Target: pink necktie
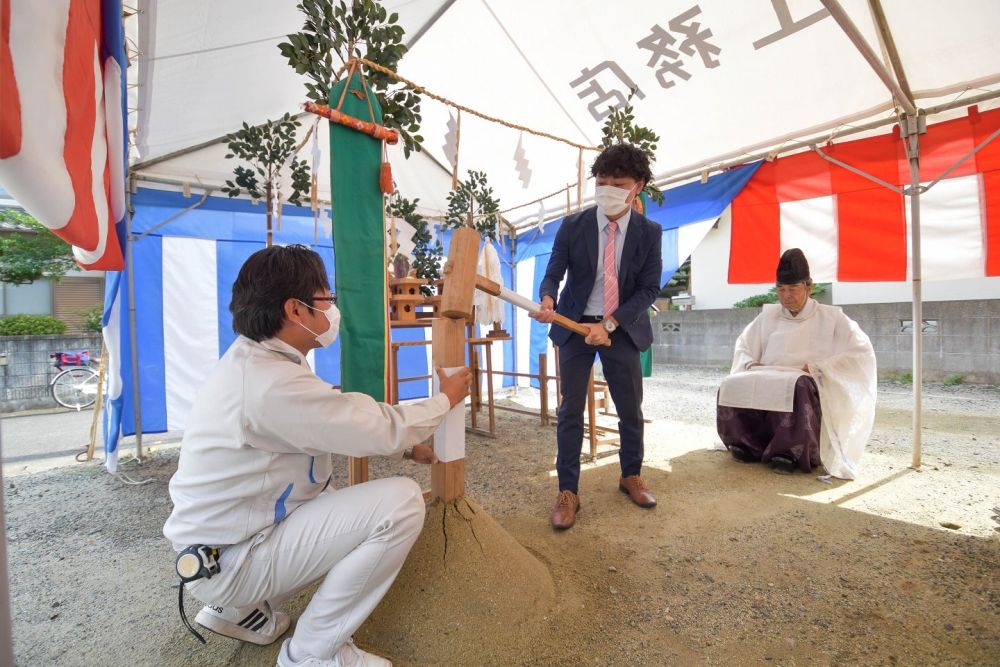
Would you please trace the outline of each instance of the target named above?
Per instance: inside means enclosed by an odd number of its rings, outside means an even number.
[[[615,239],[618,226],[615,221],[610,221],[608,227],[608,238],[604,254],[604,316],[609,317],[617,310],[619,302],[619,293],[615,258],[616,254]]]

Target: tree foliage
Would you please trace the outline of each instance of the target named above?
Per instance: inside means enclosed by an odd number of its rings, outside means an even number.
[[[661,290],[660,296],[665,298],[674,296],[682,292],[689,292],[691,263],[690,256],[685,261],[675,272]]]
[[[445,219],[445,227],[456,228],[466,225],[471,214],[473,221],[473,226],[477,231],[493,240],[497,240],[497,232],[501,217],[499,211],[499,200],[493,196],[493,190],[489,187],[485,172],[469,170],[467,179],[459,182],[457,188],[448,194],[448,207]]]
[[[417,277],[430,281],[440,280],[440,261],[443,255],[443,247],[439,240],[433,240],[427,220],[416,210],[419,199],[409,200],[397,195],[389,203],[388,210],[390,214],[405,221],[416,230],[413,239],[415,243],[413,267]],[[430,295],[434,292],[430,286],[422,286],[421,289],[425,294]]]
[[[11,209],[0,210],[0,221],[17,225],[25,230],[0,235],[0,282],[15,284],[27,284],[43,278],[59,280],[75,266],[71,246],[57,236],[27,213]]]
[[[327,104],[329,91],[336,82],[335,76],[340,67],[353,57],[362,57],[394,71],[407,49],[403,41],[405,31],[398,23],[398,13],[390,13],[377,0],[353,0],[349,5],[342,0],[335,3],[331,0],[300,0],[297,8],[306,16],[302,31],[288,35],[287,40],[277,46],[294,71],[311,79],[306,84],[308,98],[318,103]],[[399,131],[406,156],[420,149],[423,138],[418,134],[421,120],[419,95],[387,74],[368,70],[366,78],[382,109],[382,124]],[[339,64],[334,62],[334,55],[340,60]]]
[[[737,302],[732,307],[739,308],[760,307],[765,304],[775,303],[779,303],[779,298],[777,294],[776,287],[772,287],[766,294],[754,295]],[[828,283],[814,283],[810,296],[814,298],[826,292],[829,285]]]
[[[261,126],[252,126],[244,122],[241,129],[227,136],[229,153],[225,154],[228,159],[239,158],[247,163],[234,168],[234,179],[226,181],[226,187],[222,188],[231,197],[237,197],[243,192],[256,199],[264,198],[269,184],[273,184],[282,166],[296,148],[296,132],[302,124],[287,113],[277,121],[268,120]],[[309,166],[305,160],[292,157],[290,165],[292,193],[288,201],[298,206],[301,202],[301,196],[311,189],[311,180]]]
[[[634,124],[634,113],[630,95],[629,100],[624,107],[617,109],[611,106],[609,114],[602,129],[602,146],[606,148],[616,144],[628,143],[640,148],[647,156],[652,164],[655,160],[655,153],[660,137],[649,128]],[[647,183],[643,192],[660,205],[663,201],[663,195],[661,190],[651,183]]]
[[[765,304],[778,303],[779,301],[775,288],[771,288],[768,293],[750,296],[733,304],[733,308],[745,308],[760,307]]]
[[[96,305],[89,308],[79,310],[78,314],[82,317],[81,328],[86,331],[94,333],[102,333],[102,325],[103,311],[102,306]]]
[[[5,336],[32,335],[56,335],[65,333],[67,328],[65,323],[51,316],[41,315],[20,314],[0,318],[0,335]]]

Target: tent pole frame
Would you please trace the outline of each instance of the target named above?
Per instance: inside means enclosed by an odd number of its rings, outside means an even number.
[[[209,197],[214,193],[214,189],[210,188],[206,188],[203,195],[200,200],[188,207],[171,215],[165,219],[149,228],[135,237],[136,241],[143,239],[148,235],[165,226],[189,212],[205,203]]]
[[[913,446],[911,467],[918,470],[921,465],[922,443],[922,271],[920,215],[921,211],[921,194],[929,188],[920,186],[919,158],[920,154],[919,135],[926,132],[926,112],[918,109],[912,97],[893,38],[879,0],[869,0],[869,6],[895,75],[882,62],[840,4],[839,0],[819,0],[865,59],[905,112],[899,121],[910,170],[910,185],[903,192],[910,200],[912,319]],[[940,176],[932,185],[936,183],[992,140],[995,133]],[[832,162],[831,158],[814,148],[816,152]],[[965,106],[972,105],[972,100],[965,100]],[[874,176],[865,176],[878,182]]]
[[[6,521],[0,520],[0,664],[14,665],[13,635],[12,624],[12,612],[10,602],[10,579],[7,552]],[[4,506],[4,488],[2,468],[0,468],[0,519],[5,519],[7,515]],[[2,444],[0,444],[0,453],[2,453]]]
[[[909,187],[899,188],[883,180],[828,155],[816,146],[811,147],[821,158],[911,199],[911,269],[913,301],[912,321],[913,325],[913,386],[914,390],[913,445],[912,468],[919,468],[921,463],[922,361],[922,279],[920,225],[920,196],[946,177],[962,164],[1000,135],[1000,130],[995,131],[926,186],[921,186],[919,178],[919,146],[918,135],[926,132],[926,118],[922,113],[915,116],[905,116],[900,120],[901,136],[905,143],[911,178]]]
[[[763,151],[743,156],[708,168],[707,172],[720,172],[758,160],[776,157],[804,148],[811,148],[819,144],[827,142],[831,137],[826,134],[782,146],[779,150]],[[939,105],[922,110],[923,115],[928,117],[937,114],[1000,98],[1000,90],[997,90]],[[654,184],[661,188],[699,177],[705,167],[693,170],[686,168],[682,171],[668,172],[654,179]],[[865,124],[851,127],[837,133],[838,138],[860,133],[899,123],[899,118],[892,117],[870,122]],[[517,233],[536,226],[535,222],[515,222],[514,227]],[[546,222],[554,218],[563,217],[561,213],[545,220]],[[706,164],[715,161],[710,159]]]
[[[725,160],[729,156],[723,156],[707,160],[700,167],[685,167],[681,169],[664,173],[654,178],[654,184],[661,188],[676,183],[699,177],[706,164],[713,166],[707,167],[709,172],[723,171],[758,160],[777,156],[814,145],[827,142],[833,138],[827,133],[793,143],[783,145],[778,149],[762,150],[749,154],[743,154],[730,160],[712,165],[719,160]],[[922,112],[926,117],[1000,98],[1000,90],[996,90],[923,109]],[[898,123],[898,117],[886,118],[855,126],[851,126],[835,134],[837,138],[848,136]]]
[[[134,212],[131,197],[132,187],[127,187],[126,192],[126,262],[127,282],[129,301],[128,314],[130,349],[130,360],[132,375],[134,419],[135,440],[136,444],[135,456],[138,461],[143,461],[141,402],[136,324],[133,243],[135,239],[132,232],[132,216]],[[130,182],[130,186],[134,184],[134,177]]]
[[[898,103],[905,111],[907,116],[914,116],[918,113],[915,104],[899,85],[893,75],[880,60],[879,57],[867,42],[857,27],[837,0],[820,0],[859,52],[869,64],[875,73],[892,94]],[[886,25],[884,35],[888,34],[891,42],[891,35]]]
[[[908,114],[901,121],[903,138],[906,143],[906,148],[911,174],[911,185],[905,192],[911,199],[911,213],[910,217],[911,237],[912,329],[913,442],[911,467],[918,470],[921,466],[922,440],[922,335],[923,329],[922,306],[922,287],[920,201],[921,192],[919,166],[919,134],[926,132],[926,117],[918,114],[912,115]]]
[[[898,51],[880,0],[868,0],[870,11],[880,35],[885,54],[888,59],[896,80],[905,98],[915,105],[915,99],[910,88]]]
[[[894,185],[882,179],[835,158],[825,153],[816,145],[809,147],[821,158],[835,165],[845,169],[899,194],[905,194],[905,189]]]

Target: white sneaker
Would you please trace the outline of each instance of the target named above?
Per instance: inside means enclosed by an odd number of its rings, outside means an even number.
[[[273,612],[266,601],[249,607],[221,607],[210,605],[203,607],[196,616],[196,622],[211,631],[224,636],[259,645],[271,644],[286,632],[290,624],[288,615],[281,612]]]
[[[282,645],[276,665],[278,667],[391,667],[392,663],[388,660],[379,656],[364,651],[354,645],[353,641],[349,640],[343,645],[332,659],[323,659],[312,657],[307,657],[299,661],[293,661],[290,656],[288,650],[291,640],[285,640]]]

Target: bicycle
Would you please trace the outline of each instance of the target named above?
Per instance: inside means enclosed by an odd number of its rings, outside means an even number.
[[[79,411],[94,404],[98,395],[99,375],[91,366],[91,361],[88,349],[72,352],[55,352],[49,355],[56,369],[60,371],[50,382],[50,389],[53,399],[61,406]]]

